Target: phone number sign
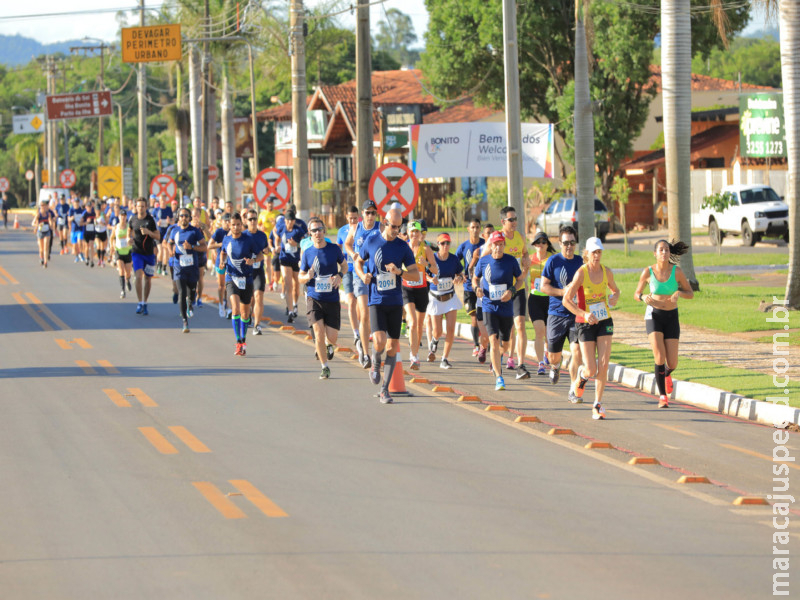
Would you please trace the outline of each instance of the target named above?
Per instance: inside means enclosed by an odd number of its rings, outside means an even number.
[[[759,93],[740,96],[740,154],[744,157],[771,158],[785,158],[787,154],[782,94],[776,93]]]

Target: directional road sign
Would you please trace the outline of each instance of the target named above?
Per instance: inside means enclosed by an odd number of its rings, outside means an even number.
[[[121,197],[122,193],[122,175],[120,166],[99,166],[97,171],[98,193],[100,196]]]
[[[99,91],[82,93],[51,95],[46,97],[47,116],[48,120],[61,120],[85,118],[108,116],[112,114],[112,104],[110,91]]]
[[[170,201],[176,198],[177,190],[177,184],[171,176],[162,173],[157,176],[151,181],[150,190],[150,195],[155,195],[160,197],[162,193],[167,195]]]
[[[59,180],[62,187],[67,188],[71,188],[75,185],[76,181],[76,175],[74,171],[70,169],[64,169],[60,174]]]
[[[256,201],[262,208],[265,208],[267,199],[272,196],[276,199],[273,205],[273,209],[280,210],[286,206],[292,193],[292,187],[287,175],[282,171],[276,168],[266,168],[259,173],[256,178],[253,187],[253,194]]]
[[[9,188],[9,180],[5,177],[0,177],[0,192],[6,192]]]
[[[16,115],[13,116],[13,132],[16,134],[39,133],[44,132],[45,118],[44,113],[36,113],[38,114]]]
[[[402,216],[407,216],[417,205],[419,198],[419,185],[416,177],[409,167],[400,163],[387,163],[376,169],[370,180],[368,190],[369,198],[375,203],[380,214],[384,217],[393,202],[399,202],[403,209]]]

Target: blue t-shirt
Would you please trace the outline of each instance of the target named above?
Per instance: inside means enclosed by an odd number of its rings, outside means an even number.
[[[163,234],[162,239],[166,241],[170,240],[173,236],[175,229],[179,227],[177,224],[174,224],[169,226]],[[168,261],[168,265],[174,268],[176,263],[175,258],[174,260],[174,255],[170,255]]]
[[[163,232],[168,226],[168,219],[172,218],[173,212],[170,206],[165,207],[157,208],[153,210],[153,216],[156,221],[158,228]]]
[[[495,259],[489,254],[481,258],[475,266],[475,276],[480,277],[483,291],[482,304],[483,311],[494,313],[502,317],[513,317],[513,301],[501,302],[499,298],[505,290],[511,290],[513,296],[515,280],[521,276],[521,269],[516,258],[508,254],[504,254],[500,259]],[[497,294],[496,300],[491,298]]]
[[[379,223],[376,221],[371,230],[364,229],[363,221],[358,223],[354,239],[354,251],[359,254],[361,249],[368,240],[376,236],[380,236],[381,233]]]
[[[83,217],[84,211],[82,207],[74,208],[76,207],[71,207],[68,212],[68,216],[73,218],[71,225],[71,232],[84,232],[84,225]]]
[[[169,226],[167,239],[174,242],[173,259],[172,265],[175,280],[182,279],[195,279],[199,277],[199,265],[196,251],[191,250],[187,252],[182,245],[187,241],[194,247],[201,243],[204,239],[202,232],[191,226],[184,229],[177,225]]]
[[[276,239],[278,239],[280,244],[280,250],[279,259],[288,262],[295,262],[299,264],[300,254],[300,250],[299,245],[305,235],[304,231],[296,222],[291,230],[286,230],[286,219],[276,224],[275,229]],[[299,246],[293,246],[287,243],[289,239],[296,242]]]
[[[401,281],[401,276],[392,274],[387,271],[385,265],[394,264],[398,269],[415,265],[414,255],[408,243],[398,237],[389,242],[381,235],[371,235],[360,249],[359,256],[365,261],[364,272],[372,274],[369,293],[369,305],[403,305]]]
[[[301,273],[313,269],[315,277],[309,280],[307,284],[307,293],[309,297],[321,302],[340,302],[338,288],[332,288],[330,278],[339,272],[339,265],[345,260],[341,249],[335,244],[329,242],[322,248],[317,248],[313,246],[304,250],[299,266]]]
[[[547,261],[541,275],[550,281],[552,286],[558,289],[565,289],[572,281],[576,273],[583,264],[583,259],[579,256],[574,256],[571,260],[567,260],[562,253],[552,255]],[[549,300],[549,307],[548,314],[563,317],[574,317],[574,315],[563,306],[562,297],[551,296]]]
[[[454,287],[452,279],[458,274],[463,272],[463,267],[456,255],[449,253],[446,259],[442,261],[438,252],[434,254],[435,260],[439,270],[438,277],[439,283],[435,284],[431,283],[430,292],[435,295],[446,294],[454,291]]]
[[[259,252],[264,252],[268,245],[268,241],[267,236],[264,232],[258,230],[254,233],[247,231],[243,233],[253,238],[257,248],[259,248]],[[253,264],[253,269],[257,271],[263,269],[263,260]]]
[[[66,218],[69,214],[70,208],[69,204],[65,203],[58,203],[56,206],[56,213],[58,217],[64,219],[63,223],[66,224]]]
[[[211,239],[218,244],[222,242],[225,237],[228,233],[224,228],[220,227],[215,230],[211,238]],[[220,254],[218,250],[216,257],[215,262],[217,268],[219,268],[219,262]]]
[[[337,239],[337,243],[344,253],[344,245],[349,233],[350,229],[349,223],[343,226],[338,230]],[[348,272],[353,272],[354,268],[353,262],[348,253],[346,257],[348,265]]]
[[[86,225],[91,223],[92,227],[91,230],[94,231],[94,224],[96,217],[96,213],[93,208],[91,209],[84,209],[83,212],[82,219],[84,227],[84,230],[86,230]]]
[[[468,240],[460,244],[456,252],[457,258],[462,261],[464,269],[467,270],[475,252],[478,251],[478,255],[480,256],[480,249],[485,243],[484,239],[480,238],[478,244],[473,244]],[[467,272],[463,290],[466,292],[473,292],[472,281],[473,272]]]
[[[226,282],[233,282],[241,289],[245,289],[237,284],[242,282],[252,283],[253,279],[253,267],[247,264],[243,261],[248,258],[255,258],[260,251],[258,244],[251,236],[242,234],[239,238],[235,238],[231,235],[226,235],[222,242],[222,249],[226,254]]]

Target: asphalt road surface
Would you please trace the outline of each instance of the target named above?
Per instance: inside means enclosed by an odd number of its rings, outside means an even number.
[[[115,598],[512,599],[768,598],[772,593],[773,525],[770,507],[733,505],[736,497],[772,494],[772,430],[677,404],[659,412],[654,398],[615,386],[606,393],[607,421],[591,421],[592,382],[583,406],[566,402],[567,382],[553,386],[543,377],[520,383],[507,376],[508,391],[495,393],[488,370],[473,360],[468,343],[456,342],[450,372],[426,362],[417,374],[431,383],[407,384],[412,397],[396,397],[393,405],[380,405],[364,370],[344,352],[331,361],[332,379],[320,382],[310,341],[270,326],[261,337],[248,336],[248,356],[233,357],[233,331],[212,305],[196,310],[191,334],[183,334],[166,278],[155,279],[147,318],[134,314],[135,299],[120,300],[115,270],[85,267],[57,254],[46,271],[39,266],[31,233],[0,231],[0,593],[2,600]],[[268,293],[267,316],[284,319],[278,295]],[[712,483],[677,484],[685,474],[707,476]],[[660,465],[629,465],[634,457],[656,457]],[[589,441],[608,441],[615,449],[584,449]],[[460,393],[478,395],[482,402],[456,402]],[[576,435],[547,435],[555,427],[572,429]],[[797,464],[789,462],[790,479],[800,481]],[[540,418],[541,423],[514,423],[518,416]],[[352,346],[349,327],[344,327],[342,345]],[[453,392],[432,392],[434,382],[452,388]],[[793,433],[788,448],[798,455],[800,448]],[[488,405],[502,405],[511,410],[485,410]]]

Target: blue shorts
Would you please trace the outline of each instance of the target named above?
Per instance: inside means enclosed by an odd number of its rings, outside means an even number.
[[[147,255],[131,252],[132,258],[133,271],[144,270],[145,276],[152,277],[155,273],[155,269],[156,259],[155,255]]]
[[[361,278],[356,274],[354,272],[353,281],[353,291],[356,298],[369,295],[369,286],[363,282]]]
[[[352,294],[354,290],[354,281],[355,275],[353,271],[349,271],[342,276],[341,289],[345,294]]]
[[[83,240],[84,239],[83,232],[83,231],[76,230],[71,232],[71,244],[75,244]]]

